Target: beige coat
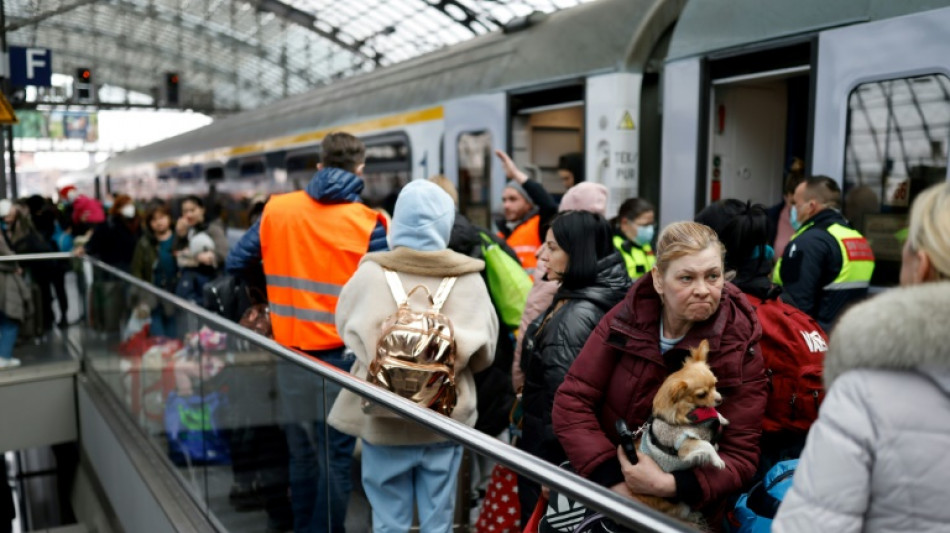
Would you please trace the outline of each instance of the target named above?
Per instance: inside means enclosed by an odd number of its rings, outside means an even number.
[[[18,264],[11,262],[0,262],[0,310],[9,318],[20,322],[33,311],[30,290],[22,274],[17,273]],[[0,255],[14,255],[4,238],[0,234]]]
[[[356,354],[356,360],[350,374],[362,379],[366,378],[368,366],[375,355],[375,345],[380,335],[382,322],[396,311],[397,307],[385,279],[384,267],[398,272],[406,292],[422,283],[434,293],[443,277],[459,276],[441,312],[452,320],[457,347],[455,368],[458,393],[458,401],[451,418],[472,427],[477,419],[474,373],[486,368],[492,363],[499,324],[486,287],[479,273],[485,267],[483,262],[451,251],[421,252],[403,248],[393,251],[368,254],[362,261],[357,271],[342,290],[336,310],[336,325],[346,346]],[[331,426],[344,433],[361,438],[375,445],[414,445],[438,442],[446,439],[414,423],[392,417],[367,415],[363,413],[359,395],[344,389],[333,406],[328,421]]]

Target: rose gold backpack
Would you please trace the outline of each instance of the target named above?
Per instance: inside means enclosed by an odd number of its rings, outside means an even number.
[[[454,369],[456,350],[453,326],[449,318],[440,311],[456,281],[455,277],[444,278],[433,296],[425,285],[417,285],[406,295],[396,271],[385,270],[386,279],[398,307],[396,312],[384,320],[376,347],[376,356],[370,365],[367,377],[367,381],[423,406],[448,416],[452,413],[457,401],[457,394]],[[422,311],[413,310],[409,302],[410,297],[418,290],[424,291],[428,302],[428,308]],[[363,401],[363,409],[367,414],[396,416],[390,411],[368,401]]]

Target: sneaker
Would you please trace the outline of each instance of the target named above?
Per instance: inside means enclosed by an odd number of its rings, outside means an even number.
[[[15,368],[20,366],[21,362],[19,359],[11,357],[12,358],[0,358],[0,369]]]

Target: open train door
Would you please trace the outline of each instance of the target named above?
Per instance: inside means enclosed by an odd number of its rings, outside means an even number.
[[[918,193],[935,183],[948,180],[948,144],[950,140],[950,46],[946,37],[950,22],[950,7],[853,26],[824,31],[819,36],[812,173],[829,175],[842,185],[844,214],[854,226],[868,238],[877,260],[872,285],[890,286],[898,284],[902,243],[902,230],[906,228],[909,209]]]
[[[495,148],[505,149],[508,145],[507,132],[507,97],[505,92],[468,97],[451,101],[444,105],[444,116],[445,130],[443,142],[444,173],[457,185],[460,211],[475,224],[492,229],[492,213],[501,211],[501,194],[505,181],[505,175],[499,161],[492,153]]]

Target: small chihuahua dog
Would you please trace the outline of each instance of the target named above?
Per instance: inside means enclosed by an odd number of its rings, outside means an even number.
[[[654,398],[652,416],[637,445],[640,452],[650,456],[666,472],[676,471],[703,465],[711,465],[722,470],[726,465],[717,453],[716,443],[723,427],[729,423],[715,408],[723,399],[716,389],[717,379],[706,362],[710,345],[704,339],[697,348],[692,348],[681,369],[669,375],[661,385]],[[687,504],[674,504],[662,498],[641,495],[637,495],[638,499],[654,508],[678,518],[694,521],[700,517],[692,515]]]

